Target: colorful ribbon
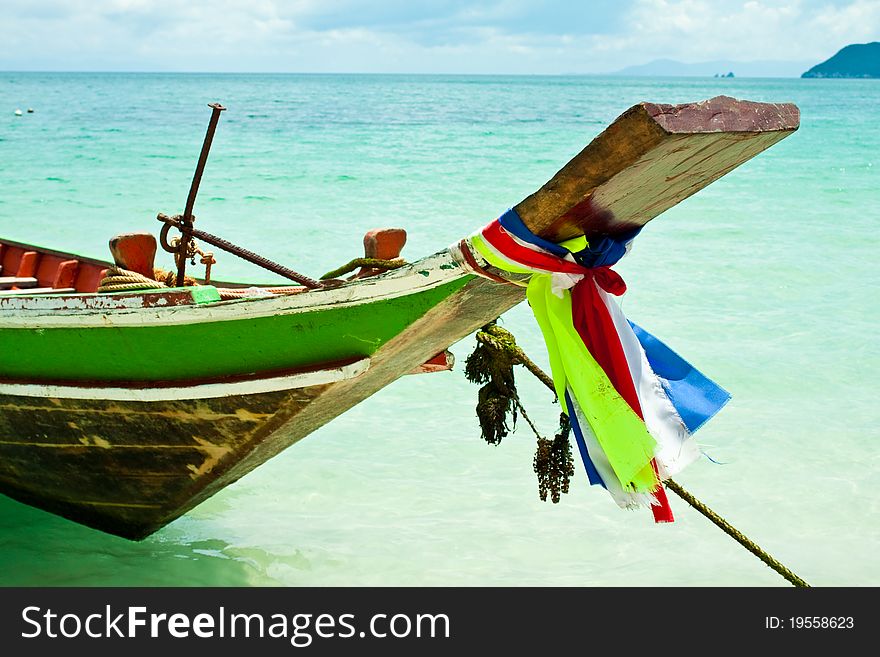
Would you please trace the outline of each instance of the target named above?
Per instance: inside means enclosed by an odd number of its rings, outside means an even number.
[[[604,237],[589,245],[584,237],[556,244],[532,234],[514,210],[510,210],[467,239],[471,248],[489,264],[510,273],[530,274],[526,294],[546,343],[556,391],[569,418],[590,483],[605,487],[620,507],[650,506],[658,523],[674,520],[661,481],[674,475],[701,455],[692,434],[730,399],[729,394],[690,365],[658,339],[626,319],[613,297],[624,293],[627,285],[611,267],[627,252],[639,230],[618,238]]]

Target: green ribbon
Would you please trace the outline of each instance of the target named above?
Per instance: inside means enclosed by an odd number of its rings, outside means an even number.
[[[651,464],[656,443],[642,420],[616,390],[607,375],[585,346],[572,321],[572,302],[569,290],[563,290],[561,299],[552,292],[550,274],[532,274],[527,290],[527,296],[546,343],[555,387],[559,399],[564,401],[566,388],[570,388],[585,417],[624,489],[635,492],[650,492],[657,488],[658,481]]]

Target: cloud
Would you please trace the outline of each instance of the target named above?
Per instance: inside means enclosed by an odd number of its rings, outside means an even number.
[[[23,69],[266,71],[358,71],[524,73],[605,72],[659,58],[698,61],[721,59],[820,61],[848,43],[872,40],[880,36],[880,3],[875,0],[643,0],[579,2],[557,0],[217,0],[4,0],[0,12],[0,68]]]
[[[508,34],[522,33],[556,35],[565,33],[588,34],[605,32],[616,26],[621,7],[629,3],[618,0],[594,0],[590,2],[561,2],[557,0],[429,0],[418,2],[407,0],[389,0],[379,3],[368,0],[329,0],[325,2],[302,3],[292,12],[298,25],[307,29],[368,28],[387,33],[394,33],[422,43],[429,32],[434,34],[426,41],[437,42],[436,34],[467,34],[474,28],[495,28]]]
[[[856,0],[840,6],[795,0],[781,1],[712,2],[708,0],[638,0],[629,13],[629,22],[632,27],[630,32],[596,39],[595,47],[604,51],[621,53],[631,48],[653,53],[655,57],[692,61],[726,59],[745,61],[764,60],[817,60],[829,56],[848,43],[868,41],[880,37],[880,4],[874,0]]]

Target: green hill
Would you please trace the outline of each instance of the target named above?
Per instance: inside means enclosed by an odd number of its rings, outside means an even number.
[[[843,48],[827,60],[813,67],[801,75],[802,78],[880,78],[880,42],[872,42],[865,44],[852,44]]]

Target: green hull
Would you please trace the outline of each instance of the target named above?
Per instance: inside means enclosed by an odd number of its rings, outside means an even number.
[[[420,364],[521,300],[522,290],[465,275],[428,290],[365,305],[288,315],[280,330],[288,332],[289,357],[309,360],[352,353],[370,353],[370,364],[364,373],[337,381],[269,392],[235,392],[203,399],[169,398],[147,402],[132,398],[101,398],[109,388],[93,388],[99,397],[87,398],[89,388],[64,391],[65,397],[0,395],[0,493],[83,524],[134,540],[147,536],[405,373],[415,371]],[[319,329],[324,321],[340,322],[333,340],[313,340],[309,349],[289,336],[294,330]],[[252,338],[246,327],[264,322],[260,319],[210,323],[225,332],[240,323],[239,339]],[[174,363],[181,350],[168,345],[161,358]],[[187,351],[186,367],[200,361],[205,351]],[[347,335],[369,328],[371,340],[351,340]],[[240,366],[248,361],[225,354],[227,364]],[[145,329],[123,328],[119,335],[136,335]],[[222,349],[211,341],[202,346],[214,353]],[[169,326],[152,330],[185,328]],[[97,333],[104,329],[80,329]]]
[[[93,327],[0,328],[0,378],[31,381],[130,381],[135,382],[192,380],[304,367],[371,356],[380,347],[437,304],[464,286],[469,277],[463,276],[451,282],[412,294],[354,305],[271,316],[217,321],[139,326],[116,325]],[[243,306],[253,302],[237,302]]]

